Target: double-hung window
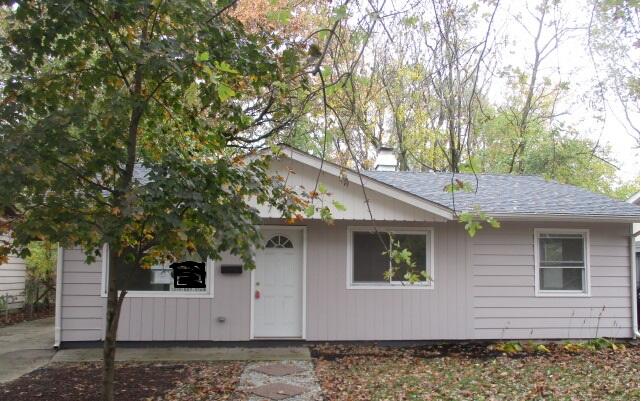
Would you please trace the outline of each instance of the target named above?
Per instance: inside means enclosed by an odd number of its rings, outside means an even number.
[[[382,228],[376,231],[370,228],[352,227],[348,229],[348,288],[433,288],[433,229],[419,229],[415,230]],[[412,267],[403,262],[395,266],[389,252],[390,249],[407,250],[411,253],[411,262],[416,265]],[[410,285],[405,277],[408,272],[421,274],[421,281]]]
[[[589,232],[585,230],[537,229],[535,233],[536,295],[589,295]]]

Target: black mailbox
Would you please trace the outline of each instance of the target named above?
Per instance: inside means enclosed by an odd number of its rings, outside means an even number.
[[[242,265],[221,265],[221,274],[241,274],[243,269],[242,270]]]

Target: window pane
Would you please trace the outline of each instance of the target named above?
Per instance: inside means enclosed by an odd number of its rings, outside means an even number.
[[[149,270],[131,266],[121,267],[116,278],[118,289],[126,289],[130,291],[155,291],[188,292],[207,292],[207,288],[174,288],[173,270],[169,267],[170,263],[152,266]],[[198,262],[202,262],[202,258],[197,254],[186,254],[180,262],[191,261]]]
[[[427,252],[426,241],[426,235],[422,234],[393,234],[393,241],[398,244],[400,250],[406,249],[411,252],[411,259],[416,265],[415,269],[410,269],[415,273],[427,270],[426,269]],[[393,278],[394,281],[405,281],[404,275],[410,270],[408,265],[405,263],[401,263],[400,268],[395,274]],[[422,277],[420,281],[424,281],[424,277]]]
[[[541,266],[584,266],[584,242],[583,237],[574,235],[573,237],[545,236],[541,236],[539,242]]]
[[[585,269],[581,268],[540,268],[540,290],[576,290],[580,291],[584,289],[583,283],[584,281],[584,273]]]
[[[363,232],[353,232],[353,282],[381,282],[388,283],[384,276],[385,272],[389,270],[389,257],[385,254],[390,240],[388,233],[378,232],[380,234]]]

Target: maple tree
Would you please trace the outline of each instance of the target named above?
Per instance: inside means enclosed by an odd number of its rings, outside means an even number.
[[[103,400],[112,400],[116,336],[120,308],[128,290],[116,287],[116,275],[129,268],[143,268],[179,258],[186,250],[216,260],[225,251],[238,255],[248,269],[253,267],[252,249],[260,239],[258,210],[249,203],[270,205],[288,219],[305,204],[277,178],[267,174],[270,155],[244,156],[295,119],[295,99],[289,95],[304,83],[305,75],[298,74],[301,48],[268,31],[247,31],[228,11],[234,2],[182,1],[39,1],[16,4],[3,0],[3,13],[7,15],[0,40],[0,49],[5,66],[2,76],[0,107],[0,169],[2,232],[11,238],[0,245],[3,256],[13,252],[26,257],[31,240],[58,242],[62,247],[81,247],[90,263],[98,256],[109,257],[109,270],[104,349]],[[108,255],[101,255],[103,244],[108,244]]]

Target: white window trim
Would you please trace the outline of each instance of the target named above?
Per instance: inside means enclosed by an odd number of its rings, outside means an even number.
[[[430,233],[430,238],[429,245],[430,249],[431,263],[427,270],[431,278],[429,281],[414,284],[404,283],[400,281],[393,281],[388,284],[384,283],[378,284],[359,284],[353,282],[353,232],[375,232],[375,227],[371,226],[347,226],[347,240],[346,289],[385,290],[391,289],[394,290],[429,290],[434,289],[435,275],[434,228],[430,227],[418,227],[414,228],[410,227],[376,227],[379,232],[390,232],[394,234],[425,234]]]
[[[591,297],[591,284],[590,261],[590,242],[589,229],[569,229],[547,228],[536,228],[534,231],[534,248],[535,270],[535,297]],[[582,290],[544,290],[540,289],[540,280],[539,276],[540,264],[539,239],[540,234],[581,234],[584,238],[585,283],[584,284],[585,288]]]
[[[133,290],[127,291],[126,298],[205,298],[210,299],[214,297],[214,287],[215,263],[209,258],[206,263],[207,279],[206,287],[208,291],[204,293],[202,292],[166,291],[137,291]],[[107,297],[107,287],[108,257],[108,245],[104,244],[102,252],[101,265],[101,297]]]

